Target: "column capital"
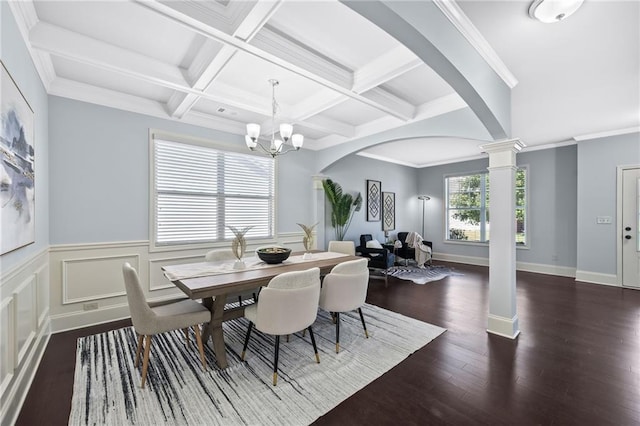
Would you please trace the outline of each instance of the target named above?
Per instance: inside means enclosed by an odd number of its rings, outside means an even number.
[[[313,189],[319,190],[323,190],[322,181],[328,177],[325,175],[312,175],[311,178],[312,176]]]
[[[490,154],[498,152],[509,151],[516,153],[521,151],[526,145],[518,138],[504,140],[491,142],[486,144],[480,145],[480,149],[484,152]]]
[[[482,152],[489,153],[489,168],[510,167],[516,167],[516,154],[522,150],[526,145],[518,138],[510,139],[488,143],[480,146]]]

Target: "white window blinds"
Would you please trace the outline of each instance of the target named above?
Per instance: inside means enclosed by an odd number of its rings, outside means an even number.
[[[274,233],[275,177],[274,159],[231,152],[195,144],[153,139],[153,161],[155,225],[155,244],[159,246],[217,242],[234,238],[227,226],[243,227],[252,226],[246,238],[271,238]]]

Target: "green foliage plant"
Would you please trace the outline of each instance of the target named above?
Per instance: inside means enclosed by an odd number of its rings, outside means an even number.
[[[324,179],[322,183],[326,196],[330,203],[332,208],[331,217],[331,224],[335,230],[336,240],[343,241],[355,212],[360,211],[362,204],[362,197],[359,191],[355,197],[347,193],[343,193],[342,187],[338,183],[328,179]]]

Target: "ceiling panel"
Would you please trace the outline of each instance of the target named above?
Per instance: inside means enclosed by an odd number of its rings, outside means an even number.
[[[147,8],[131,1],[41,1],[34,4],[39,19],[49,23],[108,43],[113,45],[155,58],[173,65],[181,65],[193,43],[197,43],[201,37],[180,25],[151,11]]]
[[[382,54],[395,47],[399,44],[386,33],[361,16],[337,1],[294,1],[284,3],[280,9],[274,14],[270,24],[302,43],[327,57],[352,70],[357,69],[372,61]]]
[[[385,83],[382,87],[394,95],[404,99],[415,106],[421,105],[432,100],[454,93],[454,90],[437,74],[428,65],[424,64]]]
[[[274,64],[260,59],[253,55],[238,51],[219,75],[216,81],[239,89],[246,92],[254,94],[257,100],[267,99],[266,109],[270,109],[271,87],[268,79],[276,79],[281,83],[276,88],[276,99],[283,105],[293,105],[317,92],[322,86],[308,79]],[[216,90],[214,84],[211,90]]]
[[[323,111],[321,115],[356,126],[361,125],[383,117],[387,115],[375,108],[374,108],[357,101],[350,99],[335,106],[325,111]]]

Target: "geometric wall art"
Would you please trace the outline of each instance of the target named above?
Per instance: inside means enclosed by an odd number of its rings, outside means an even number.
[[[34,242],[35,238],[35,183],[34,144],[34,113],[2,62],[0,80],[0,154],[0,255]]]
[[[373,180],[367,180],[367,221],[381,221],[381,206],[382,208],[381,199],[381,182]]]
[[[382,192],[382,225],[383,231],[389,231],[395,229],[395,192]]]

